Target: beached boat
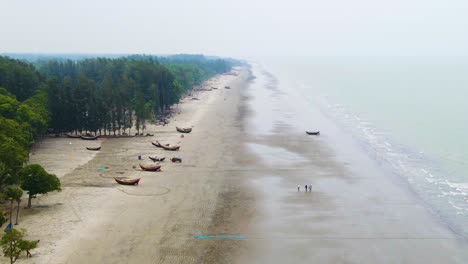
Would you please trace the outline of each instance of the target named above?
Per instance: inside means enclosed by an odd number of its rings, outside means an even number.
[[[182,128],[176,127],[176,129],[178,132],[185,133],[190,133],[192,130],[192,128]]]
[[[98,136],[100,135],[94,136],[85,136],[81,135],[80,138],[84,140],[95,140],[100,137]]]
[[[160,158],[158,157],[154,157],[148,156],[148,158],[152,160],[154,162],[161,162],[165,160],[165,157]]]
[[[99,151],[101,148],[101,146],[97,147],[86,147],[87,150],[95,151]]]
[[[311,135],[320,135],[320,131],[314,131],[312,132],[306,131],[306,134]]]
[[[152,144],[153,145],[157,147],[163,148],[161,147],[163,146],[160,142],[156,141],[155,142],[151,142]],[[169,144],[164,144],[164,146],[169,146]]]
[[[133,179],[127,179],[114,177],[114,180],[118,183],[122,185],[138,185],[141,178]]]
[[[161,149],[162,145],[160,142],[156,141],[155,142],[151,142],[152,144],[153,145],[157,147],[160,147]],[[169,146],[169,144],[165,144],[165,146]]]
[[[160,171],[161,167],[160,165],[156,165],[152,166],[152,165],[147,166],[140,164],[139,163],[140,168],[145,171]]]
[[[82,136],[78,135],[73,135],[68,133],[64,134],[69,138],[79,138]]]
[[[161,148],[165,149],[163,150],[175,151],[179,150],[180,146],[175,146],[165,145],[161,145]]]

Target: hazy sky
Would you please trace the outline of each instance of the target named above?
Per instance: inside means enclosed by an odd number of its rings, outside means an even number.
[[[58,53],[70,52],[89,53],[200,53],[247,58],[258,55],[398,55],[468,55],[468,0],[289,0],[285,1],[265,0],[131,0],[126,1],[112,0],[78,0],[74,1],[58,0],[0,0],[0,52],[35,52]]]

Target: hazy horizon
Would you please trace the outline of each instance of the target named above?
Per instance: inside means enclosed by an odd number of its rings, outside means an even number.
[[[159,2],[145,0],[133,1],[103,1],[95,2],[87,0],[70,3],[56,0],[34,1],[10,1],[0,0],[3,22],[0,31],[2,38],[0,53],[35,53],[122,54],[173,54],[180,53],[203,54],[244,58],[273,55],[288,56],[468,56],[468,3],[460,0],[445,1],[399,0],[383,3],[368,0],[342,1],[338,0],[324,1],[293,0],[285,2],[273,2],[264,0],[250,1],[242,0],[226,2],[211,0],[194,1],[182,0]]]

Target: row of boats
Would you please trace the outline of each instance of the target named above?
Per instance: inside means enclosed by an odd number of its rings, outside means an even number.
[[[64,134],[69,138],[80,138],[84,140],[95,140],[99,138],[100,137],[112,137],[114,136],[110,136],[96,135],[94,136],[90,134],[80,135],[75,135],[68,133]],[[193,129],[189,127],[185,128],[182,128],[176,127],[176,130],[181,133],[190,133],[192,130]],[[118,138],[133,137],[137,136],[135,135],[119,135]],[[154,136],[153,134],[149,134],[149,133],[145,136]]]
[[[180,149],[180,145],[163,144],[158,141],[153,141],[155,142],[151,142],[152,145],[159,148],[170,151],[177,151]],[[141,179],[142,178],[130,179],[122,178],[118,177],[114,177],[114,180],[118,183],[122,185],[138,185]],[[139,166],[142,170],[147,171],[157,172],[161,171],[161,165],[147,165],[139,164]],[[176,127],[176,130],[181,133],[190,133],[192,130],[192,128],[182,128]],[[161,162],[165,160],[165,157],[159,158],[161,157],[153,157],[149,156],[148,158],[154,162]],[[170,159],[173,162],[182,162],[181,158],[174,157]],[[92,148],[86,148],[89,150],[100,150],[100,147]]]

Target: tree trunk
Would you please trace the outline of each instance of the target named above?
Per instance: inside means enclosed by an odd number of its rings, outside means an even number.
[[[11,200],[10,203],[10,227],[12,224],[12,220],[13,206],[13,200]]]
[[[10,242],[10,253],[9,251],[10,255],[9,253],[10,257],[10,264],[13,264],[14,263],[13,258],[13,242],[14,241]]]
[[[18,221],[20,208],[21,198],[19,201],[18,199],[17,212],[16,217],[16,221],[15,225],[18,225]]]
[[[31,204],[32,196],[33,195],[29,194],[28,199],[28,203],[27,208],[31,208]]]

